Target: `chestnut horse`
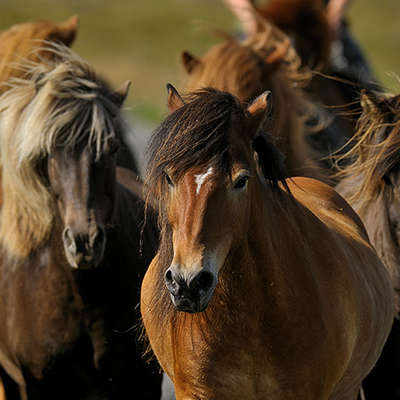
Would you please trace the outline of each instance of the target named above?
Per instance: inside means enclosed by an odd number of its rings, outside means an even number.
[[[310,178],[285,179],[279,151],[259,131],[270,105],[267,92],[246,107],[229,93],[206,89],[190,94],[185,104],[173,87],[169,86],[169,106],[172,112],[154,133],[150,143],[147,182],[148,195],[159,199],[160,247],[143,280],[141,295],[141,314],[151,347],[160,363],[174,383],[177,399],[351,399],[356,399],[362,380],[375,364],[392,324],[394,313],[393,295],[388,274],[371,245],[361,221],[348,204],[328,185]]]
[[[2,183],[3,199],[0,227],[0,373],[4,383],[7,399],[121,399],[130,391],[140,391],[142,399],[159,399],[161,379],[157,365],[146,365],[141,356],[143,350],[136,340],[134,327],[139,322],[139,293],[141,281],[157,247],[158,234],[155,225],[148,224],[143,228],[144,204],[139,193],[134,193],[119,183],[116,176],[116,158],[119,137],[123,128],[120,108],[127,93],[127,85],[120,91],[112,91],[89,65],[63,45],[49,45],[44,51],[52,53],[50,59],[30,64],[26,78],[15,79],[11,88],[0,97],[0,158],[3,175]],[[132,190],[140,185],[128,170],[120,174],[124,183]]]
[[[351,164],[341,171],[340,175],[343,179],[336,189],[347,199],[363,220],[372,243],[391,276],[394,289],[399,295],[400,289],[400,158],[399,152],[400,144],[400,96],[384,96],[371,93],[364,93],[362,97],[363,112],[358,124],[358,129],[353,138],[353,149],[342,157],[351,159]],[[367,399],[400,399],[400,323],[396,318],[391,333],[376,367],[372,371],[365,381],[363,385]],[[400,303],[397,295],[397,311]]]
[[[0,32],[0,93],[3,93],[8,88],[4,83],[11,77],[19,77],[27,72],[19,67],[22,60],[28,60],[35,61],[52,56],[53,53],[33,51],[34,48],[39,46],[41,41],[54,42],[62,43],[67,46],[71,46],[77,34],[78,20],[78,16],[73,16],[60,25],[48,20],[23,23],[15,25],[6,30]]]
[[[211,87],[229,92],[244,102],[249,102],[266,90],[271,90],[275,99],[271,118],[265,121],[265,130],[271,133],[278,147],[286,158],[287,172],[289,176],[304,175],[329,181],[329,174],[325,169],[331,167],[330,163],[319,163],[320,159],[338,148],[344,143],[336,143],[336,136],[332,136],[333,142],[327,137],[318,135],[325,143],[323,149],[319,144],[314,146],[312,138],[318,126],[326,126],[329,122],[320,110],[308,99],[304,89],[309,83],[311,72],[307,67],[302,67],[302,63],[290,41],[289,37],[269,22],[259,17],[253,33],[243,42],[225,34],[225,41],[214,46],[201,58],[194,56],[187,51],[182,52],[183,62],[188,75],[185,85],[186,90],[191,91],[205,87]],[[243,9],[239,11],[245,21],[256,20],[255,9]],[[316,127],[309,124],[312,119]]]

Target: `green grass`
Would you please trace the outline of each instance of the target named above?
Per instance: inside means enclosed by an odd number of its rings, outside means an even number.
[[[180,60],[180,52],[185,49],[200,55],[217,40],[208,30],[198,28],[202,24],[210,27],[232,31],[237,22],[219,0],[24,0],[0,0],[0,30],[16,23],[38,19],[51,19],[59,22],[74,14],[80,14],[80,27],[77,40],[73,48],[116,86],[129,79],[132,83],[131,92],[126,105],[138,116],[156,124],[166,114],[165,101],[165,84],[170,81],[180,89],[184,75]],[[400,30],[397,25],[400,20],[400,0],[354,0],[350,12],[350,18],[355,34],[360,41],[379,77],[390,90],[400,92],[399,83],[392,77],[388,76],[387,72],[400,73]]]

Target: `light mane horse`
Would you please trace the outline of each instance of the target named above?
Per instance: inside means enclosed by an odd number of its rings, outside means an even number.
[[[148,365],[141,359],[142,349],[136,339],[134,326],[138,323],[139,313],[137,309],[141,281],[157,246],[158,234],[155,226],[149,223],[144,228],[144,203],[141,199],[141,185],[134,173],[117,169],[118,140],[125,126],[121,114],[121,107],[128,91],[128,84],[115,92],[95,72],[92,67],[65,46],[49,45],[44,50],[52,54],[50,59],[26,64],[27,72],[23,78],[15,78],[9,90],[0,97],[0,165],[3,171],[2,190],[4,196],[1,211],[0,234],[0,373],[8,399],[36,400],[101,399],[121,399],[129,390],[139,391],[145,399],[159,399],[161,378],[157,365]]]
[[[177,92],[169,86],[169,106],[172,112],[154,133],[150,145],[147,181],[148,195],[159,200],[160,247],[143,280],[141,299],[141,314],[151,347],[160,363],[175,385],[177,399],[307,399],[356,400],[363,379],[375,364],[391,327],[394,314],[393,295],[388,274],[371,246],[361,221],[349,206],[333,189],[319,181],[307,178],[285,180],[280,153],[259,130],[269,109],[270,97],[264,93],[246,108],[230,94],[210,88],[189,95],[185,104]]]
[[[360,216],[364,223],[371,241],[390,274],[393,287],[397,293],[396,300],[397,311],[399,311],[400,273],[400,160],[399,152],[400,144],[400,96],[378,95],[371,93],[363,93],[361,100],[363,107],[363,112],[358,122],[357,130],[352,140],[352,150],[341,157],[350,160],[350,164],[340,172],[339,177],[343,179],[336,188],[350,203]],[[400,373],[400,325],[398,319],[396,319],[382,355],[373,371],[367,378],[364,384],[366,398],[381,398],[394,399],[398,398],[400,391],[400,383],[398,378]]]

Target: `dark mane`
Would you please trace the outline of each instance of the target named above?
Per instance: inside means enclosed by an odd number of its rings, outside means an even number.
[[[230,136],[233,118],[246,119],[244,108],[236,98],[229,93],[210,88],[205,88],[189,94],[185,97],[185,104],[167,117],[155,131],[152,136],[147,153],[148,164],[146,177],[147,199],[156,198],[160,204],[164,201],[163,194],[167,192],[166,187],[165,173],[177,180],[181,177],[184,172],[193,167],[211,164],[219,170],[229,171],[231,166],[230,143]],[[254,139],[253,148],[257,153],[260,167],[265,179],[274,186],[284,179],[283,166],[283,159],[280,153],[272,144],[267,134],[263,133]],[[161,219],[163,210],[159,210]]]

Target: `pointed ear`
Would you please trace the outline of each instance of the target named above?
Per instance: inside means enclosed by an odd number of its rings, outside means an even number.
[[[127,95],[128,95],[131,84],[131,81],[127,80],[120,88],[113,92],[112,97],[113,102],[119,107],[121,107],[126,99]]]
[[[254,6],[254,0],[224,0],[225,3],[231,11],[239,20],[242,24],[245,32],[249,37],[257,33],[259,29],[259,22],[262,17],[258,14]]]
[[[46,39],[50,41],[59,41],[65,45],[70,47],[74,41],[76,37],[77,32],[79,23],[79,18],[76,14],[58,26],[58,30],[50,34]]]
[[[331,31],[334,37],[338,37],[341,23],[344,18],[344,15],[349,3],[349,0],[329,0],[325,10],[326,20]]]
[[[193,55],[187,51],[183,51],[181,55],[183,64],[185,69],[187,73],[191,74],[194,69],[201,63],[201,60]]]
[[[169,108],[170,113],[172,113],[183,106],[184,102],[182,98],[178,92],[174,87],[174,86],[168,83],[166,86],[168,95],[167,100],[168,110]]]
[[[249,130],[252,139],[255,137],[259,129],[262,125],[269,114],[271,109],[271,91],[266,91],[259,96],[248,106],[247,110],[247,116],[250,123]]]

